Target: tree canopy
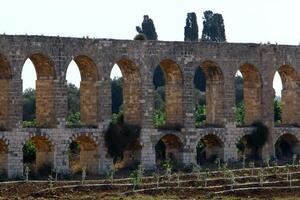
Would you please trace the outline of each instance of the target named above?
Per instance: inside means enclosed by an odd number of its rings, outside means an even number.
[[[221,42],[226,42],[225,29],[224,21],[222,15],[218,13],[213,13],[213,12],[209,10],[204,12],[203,25],[202,37],[202,41]]]
[[[140,26],[136,26],[136,31],[141,34],[144,34],[145,35],[147,40],[157,40],[158,36],[157,35],[153,21],[148,15],[144,15],[144,19],[143,20],[141,28]]]
[[[186,22],[186,26],[184,28],[184,41],[198,41],[198,30],[197,17],[195,13],[193,12],[187,14]]]

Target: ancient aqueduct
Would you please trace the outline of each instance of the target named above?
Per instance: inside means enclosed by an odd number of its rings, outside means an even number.
[[[0,35],[0,168],[10,177],[23,175],[23,144],[30,138],[37,146],[36,163],[51,161],[55,167],[65,172],[69,171],[68,145],[75,139],[81,146],[80,162],[86,163],[90,171],[100,174],[105,172],[111,160],[107,155],[103,134],[111,119],[111,98],[110,73],[115,62],[120,66],[124,79],[124,115],[126,121],[141,125],[141,130],[139,160],[145,168],[153,168],[156,163],[154,146],[162,137],[169,151],[174,153],[182,164],[189,164],[195,161],[197,142],[202,138],[212,140],[208,146],[214,152],[214,145],[219,145],[218,151],[224,160],[237,159],[236,143],[245,135],[251,133],[252,127],[237,127],[235,120],[235,101],[234,76],[239,69],[244,77],[244,100],[246,126],[258,120],[267,125],[271,134],[268,143],[263,150],[263,155],[274,155],[274,145],[279,137],[289,134],[300,140],[300,128],[291,125],[300,124],[300,92],[299,88],[300,58],[300,46],[260,44],[186,42],[142,41],[73,38],[38,36],[20,36]],[[22,128],[22,83],[21,74],[24,63],[29,57],[35,67],[37,75],[36,86],[36,112],[37,124],[44,128]],[[96,128],[66,128],[67,104],[67,91],[66,70],[71,60],[75,61],[81,73],[80,96],[81,121]],[[168,123],[178,123],[182,125],[181,131],[167,130],[159,130],[153,125],[154,97],[153,72],[159,64],[165,73],[166,87],[166,117]],[[206,128],[196,128],[194,121],[195,104],[193,79],[197,67],[202,67],[206,77],[206,90],[207,122],[213,126]],[[283,82],[282,99],[283,105],[282,124],[291,126],[275,127],[273,116],[273,101],[274,97],[273,78],[276,71],[280,73]]]

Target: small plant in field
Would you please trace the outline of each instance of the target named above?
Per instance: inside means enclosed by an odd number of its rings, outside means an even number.
[[[193,174],[197,174],[197,180],[201,179],[200,178],[201,172],[202,167],[201,169],[201,165],[194,163],[192,165],[192,172]]]
[[[264,173],[263,168],[261,168],[258,173],[258,176],[260,181],[260,185],[263,186],[264,178]]]
[[[174,176],[177,182],[177,187],[179,187],[180,183],[180,174],[178,173],[174,173]]]
[[[207,178],[208,178],[212,177],[212,173],[209,168],[206,168],[205,172],[207,176]]]
[[[170,183],[172,173],[172,169],[173,167],[171,162],[169,159],[167,160],[166,161],[163,165],[163,166],[165,170],[165,174],[168,178],[168,179]]]
[[[270,166],[270,157],[268,155],[264,160],[264,162],[269,169]]]
[[[243,154],[242,166],[244,170],[245,169],[246,163],[246,156],[247,155]]]
[[[112,164],[111,168],[109,165],[108,167],[109,169],[107,171],[107,178],[110,179],[112,185],[113,183],[116,170],[114,166]]]
[[[82,181],[81,179],[83,185],[86,178],[86,167],[84,167],[86,166],[82,167]]]
[[[140,185],[141,181],[141,175],[139,170],[138,169],[133,171],[130,173],[130,175],[131,181],[133,185],[133,191],[137,190],[136,189],[136,187],[138,187]]]
[[[52,169],[53,174],[54,172],[55,177],[55,181],[59,180],[58,179],[58,174],[59,172],[58,167],[57,169],[56,167]]]
[[[220,158],[216,158],[216,161],[218,165],[218,169],[220,172],[221,168],[221,159]]]
[[[141,178],[141,183],[143,178],[143,177],[145,169],[144,169],[142,165],[139,165],[138,168]]]
[[[255,163],[252,161],[250,163],[249,161],[249,166],[251,169],[251,176],[255,175],[254,174]]]
[[[229,172],[231,183],[231,190],[233,190],[235,183],[234,173],[230,170],[229,171],[231,172]]]
[[[153,176],[156,181],[156,187],[159,188],[159,184],[160,182],[161,176],[159,172],[159,171],[155,173],[153,173]]]
[[[287,166],[286,164],[284,170],[287,175],[287,179],[288,181],[290,171],[289,167],[290,169],[290,167],[287,163]]]
[[[49,175],[48,178],[48,184],[50,189],[54,188],[53,187],[53,179],[52,175]]]
[[[207,187],[207,182],[208,176],[207,172],[203,174],[204,186],[205,187]]]
[[[26,166],[25,169],[25,179],[27,183],[29,180],[29,176],[30,170],[28,166]]]
[[[297,154],[293,154],[292,166],[295,167],[295,164],[297,160]]]

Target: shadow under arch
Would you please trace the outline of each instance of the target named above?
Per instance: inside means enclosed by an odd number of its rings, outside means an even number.
[[[162,136],[155,145],[155,147],[156,165],[161,165],[168,160],[176,167],[181,165],[183,161],[183,146],[182,142],[179,137],[173,134],[167,134],[163,136]]]
[[[7,176],[8,166],[8,145],[5,140],[4,140],[0,138],[0,176],[4,176],[5,177]]]
[[[285,133],[279,137],[278,138],[275,144],[275,152],[276,158],[280,159],[281,160],[292,160],[294,154],[298,155],[299,157],[300,153],[300,143],[298,138],[294,135],[289,133]]]

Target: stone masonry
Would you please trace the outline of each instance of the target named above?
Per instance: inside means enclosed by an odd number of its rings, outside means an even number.
[[[141,125],[142,129],[140,139],[140,162],[147,170],[156,166],[155,144],[161,139],[166,145],[168,153],[173,153],[177,162],[186,165],[196,161],[196,145],[202,138],[207,144],[208,154],[216,153],[224,160],[236,160],[238,156],[236,144],[241,138],[251,132],[252,127],[237,127],[235,120],[235,101],[234,76],[239,69],[244,79],[245,120],[247,125],[258,120],[267,125],[270,131],[269,141],[263,150],[263,156],[271,156],[275,154],[274,146],[278,138],[286,134],[291,134],[300,139],[300,129],[293,125],[300,125],[299,101],[300,46],[260,44],[223,43],[188,42],[142,41],[35,36],[19,35],[0,35],[0,165],[0,172],[12,177],[23,175],[23,156],[22,147],[27,140],[31,139],[37,147],[37,166],[49,161],[61,172],[68,173],[71,169],[68,148],[72,141],[77,141],[81,146],[80,165],[86,165],[89,172],[99,174],[104,173],[113,161],[108,157],[103,134],[111,119],[111,100],[110,73],[114,64],[118,64],[123,74],[124,96],[124,117],[127,122]],[[29,58],[33,63],[37,72],[36,89],[36,117],[38,128],[22,128],[22,82],[21,75],[24,62]],[[67,89],[66,73],[68,65],[73,60],[77,63],[81,76],[80,101],[82,123],[95,128],[66,128],[67,106]],[[166,82],[166,116],[168,124],[179,124],[182,128],[176,131],[156,129],[153,123],[154,105],[154,96],[153,73],[158,65],[163,69]],[[208,128],[196,128],[194,121],[195,103],[193,78],[198,66],[204,70],[206,81],[206,99]],[[275,127],[273,106],[274,92],[272,84],[276,70],[283,80],[282,100],[283,108],[283,127]]]

